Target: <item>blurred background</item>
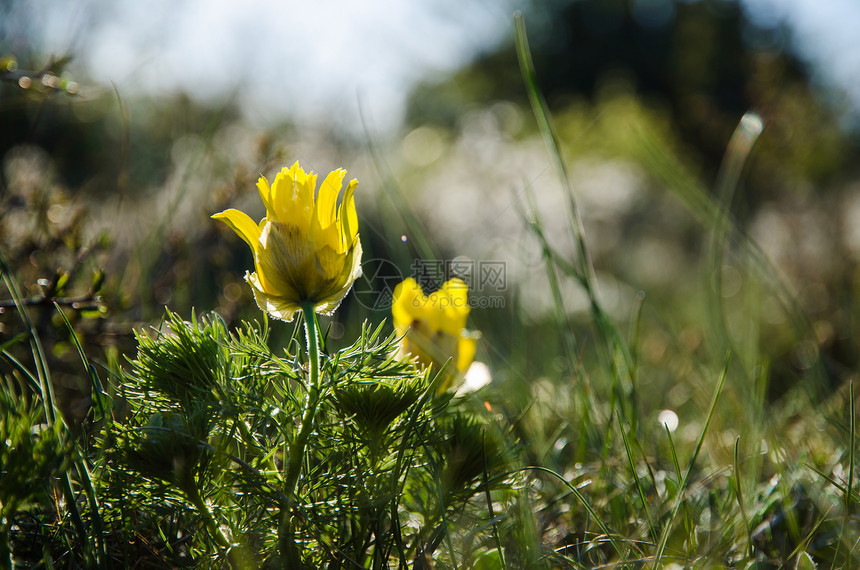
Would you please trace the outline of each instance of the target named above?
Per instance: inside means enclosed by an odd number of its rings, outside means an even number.
[[[860,4],[849,0],[436,0],[425,2],[182,2],[0,0],[0,254],[34,308],[45,341],[56,359],[54,378],[72,393],[85,389],[71,334],[45,299],[58,297],[93,360],[113,367],[133,346],[132,329],[160,320],[165,305],[184,316],[215,310],[229,323],[261,317],[242,275],[253,263],[246,244],[208,216],[230,206],[263,216],[255,182],[296,161],[321,174],[341,166],[360,181],[357,197],[366,274],[328,325],[330,343],[349,343],[365,318],[377,323],[388,316],[389,283],[428,267],[471,267],[503,267],[502,281],[473,281],[471,327],[484,331],[477,358],[489,365],[496,389],[529,392],[542,377],[564,382],[573,375],[563,336],[586,348],[592,335],[590,301],[575,277],[548,273],[540,231],[561,261],[578,259],[565,188],[530,107],[514,44],[514,10],[524,15],[538,80],[554,119],[604,309],[632,341],[645,410],[680,409],[693,397],[685,381],[701,362],[721,362],[729,345],[751,361],[767,360],[771,398],[777,399],[816,363],[824,365],[823,386],[837,387],[856,370],[860,233]],[[5,285],[0,290],[0,344],[22,331]],[[733,133],[747,112],[746,131],[764,130],[753,147],[729,146]],[[287,342],[292,325],[273,325],[273,344]],[[726,166],[748,159],[736,182]],[[68,414],[82,414],[86,406],[70,400]],[[730,212],[731,230],[722,226],[722,210]]]

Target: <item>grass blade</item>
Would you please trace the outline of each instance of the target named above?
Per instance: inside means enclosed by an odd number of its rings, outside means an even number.
[[[633,476],[641,503],[645,512],[646,519],[649,527],[649,531],[655,541],[658,539],[657,533],[653,523],[644,491],[642,487],[641,480],[638,475],[627,435],[625,431],[623,422],[619,412],[616,412],[617,416],[619,430],[621,434],[631,472]]]
[[[601,519],[593,508],[577,488],[572,485],[561,475],[550,469],[540,466],[530,466],[511,472],[511,474],[523,471],[537,471],[546,473],[556,478],[564,484],[586,510],[589,515],[595,522],[598,526],[603,534],[608,539],[621,560],[625,560],[625,552],[617,540],[617,533],[614,533]]]
[[[679,488],[676,502],[671,514],[663,530],[654,558],[653,568],[656,570],[660,565],[673,524],[681,505],[684,501],[684,494],[689,483],[689,478],[703,446],[704,440],[711,422],[729,370],[730,359],[728,357],[712,398],[706,420],[703,426],[694,452]]]
[[[752,530],[749,523],[749,519],[745,508],[744,503],[741,480],[739,446],[741,436],[739,435],[736,440],[734,450],[734,457],[733,474],[735,479],[736,489],[736,497],[747,535],[747,556],[753,557],[753,545]]]
[[[845,503],[846,517],[851,508],[853,484],[855,469],[856,422],[856,417],[853,379],[849,383],[849,428],[850,432],[849,441],[849,462],[848,479],[846,484]]]
[[[572,189],[557,132],[551,120],[551,116],[545,100],[537,84],[536,73],[528,42],[524,18],[518,11],[515,15],[516,39],[516,49],[522,77],[526,87],[530,103],[546,145],[553,157],[566,193],[570,225],[578,251],[578,268],[585,287],[592,301],[596,292],[594,274],[584,239],[584,230]]]

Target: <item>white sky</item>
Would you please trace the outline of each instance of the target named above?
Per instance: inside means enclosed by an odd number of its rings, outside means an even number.
[[[860,123],[860,40],[860,0],[742,0],[753,22],[765,25],[778,21],[787,23],[792,30],[795,44],[802,55],[815,64],[821,80],[826,84],[833,85],[845,91],[853,108],[853,120]]]
[[[257,0],[242,2],[223,0],[87,0],[76,2],[54,2],[50,0],[26,0],[13,17],[31,28],[39,44],[57,53],[71,52],[92,78],[116,84],[119,89],[155,94],[182,89],[203,100],[235,95],[245,103],[250,116],[267,121],[285,113],[346,123],[358,122],[358,100],[376,128],[395,127],[401,118],[408,89],[426,75],[454,70],[483,50],[511,37],[513,0],[297,0]]]
[[[116,85],[121,92],[163,93],[182,90],[201,100],[214,100],[233,95],[241,100],[249,117],[272,123],[287,114],[310,121],[322,118],[353,130],[361,129],[358,113],[359,99],[373,128],[383,130],[398,126],[409,89],[425,76],[454,70],[482,51],[512,40],[512,11],[525,0],[259,0],[242,2],[223,0],[81,0],[74,2],[22,0],[12,14],[1,15],[0,32],[17,35],[58,54],[72,53],[93,79]],[[855,36],[860,28],[860,0],[741,0],[755,21],[762,23],[785,21],[794,31],[802,52],[820,67],[821,78],[850,92],[856,115],[860,109],[860,44]],[[668,0],[633,0],[648,5]]]

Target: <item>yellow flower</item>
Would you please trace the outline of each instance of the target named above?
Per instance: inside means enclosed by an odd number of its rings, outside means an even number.
[[[315,198],[317,175],[312,172],[306,173],[297,162],[291,167],[281,169],[270,188],[266,177],[260,177],[257,184],[267,215],[258,225],[245,213],[232,208],[211,217],[224,222],[249,244],[254,254],[255,273],[246,272],[245,279],[251,285],[258,307],[277,318],[290,321],[303,306],[310,306],[317,313],[329,314],[336,309],[354,282],[361,274],[360,265],[362,250],[358,235],[358,223],[353,193],[359,183],[354,179],[349,183],[338,209],[337,202],[346,172],[341,168],[326,176]]]
[[[408,278],[396,286],[393,296],[392,313],[396,333],[402,336],[400,349],[402,354],[412,354],[423,365],[439,368],[450,359],[457,372],[449,371],[439,388],[440,393],[450,387],[454,380],[463,376],[473,361],[476,348],[476,339],[465,328],[470,309],[467,297],[468,290],[466,284],[458,278],[449,280],[437,291],[426,295],[414,279]]]

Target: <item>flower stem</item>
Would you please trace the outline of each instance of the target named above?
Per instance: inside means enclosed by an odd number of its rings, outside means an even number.
[[[203,518],[207,528],[219,546],[223,548],[230,548],[230,542],[219,525],[196,486],[193,482],[186,487],[185,491],[191,502],[197,509]]]
[[[309,366],[308,394],[299,432],[289,448],[289,459],[285,481],[285,494],[290,502],[281,508],[281,526],[279,530],[280,549],[282,558],[289,563],[289,568],[298,568],[300,563],[298,548],[293,538],[292,518],[293,510],[297,502],[296,491],[306,444],[312,431],[316,409],[320,398],[321,388],[320,384],[318,335],[313,306],[308,303],[301,308],[305,325]]]

